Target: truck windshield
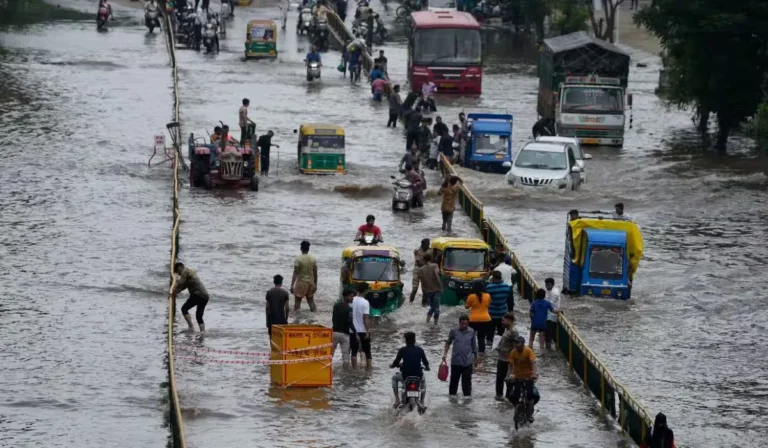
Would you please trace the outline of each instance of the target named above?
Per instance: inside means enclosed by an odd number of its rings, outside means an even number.
[[[481,38],[479,30],[467,29],[423,29],[416,32],[413,45],[413,60],[416,65],[461,65],[465,66],[481,64]]]
[[[598,279],[619,280],[623,278],[623,252],[621,248],[613,247],[609,247],[593,246],[590,253],[589,260],[589,273],[590,277]]]
[[[507,152],[508,144],[508,140],[507,136],[494,135],[490,134],[484,134],[480,135],[476,135],[474,143],[474,152],[480,154],[491,154],[500,153],[502,154]]]
[[[302,141],[304,147],[307,152],[343,153],[344,153],[344,136],[311,135],[303,138]]]
[[[587,87],[566,87],[563,94],[562,113],[569,113],[617,114],[622,114],[624,110],[622,90],[615,88]]]
[[[362,257],[355,260],[353,268],[352,278],[356,280],[369,281],[377,281],[386,282],[398,280],[398,269],[393,259],[388,257]]]
[[[533,150],[522,150],[515,161],[515,166],[521,168],[545,169],[554,170],[563,170],[567,169],[567,160],[564,152],[539,151]]]
[[[429,0],[427,3],[429,10],[444,9],[451,9],[456,10],[456,4],[455,0]]]
[[[459,271],[464,272],[479,271],[483,271],[487,270],[486,255],[486,251],[481,249],[447,249],[444,255],[443,269],[450,271]]]

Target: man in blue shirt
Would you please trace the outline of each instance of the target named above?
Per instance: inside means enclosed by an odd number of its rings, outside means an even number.
[[[306,58],[306,62],[308,63],[312,62],[316,62],[322,65],[321,61],[321,57],[317,50],[315,46],[311,46],[311,52],[307,54]]]
[[[409,377],[417,377],[421,378],[421,397],[420,401],[423,406],[426,384],[423,376],[423,370],[430,371],[429,364],[425,354],[421,347],[416,346],[416,335],[412,332],[406,332],[404,336],[406,345],[399,350],[395,359],[390,368],[400,367],[400,372],[392,376],[392,385],[395,398],[395,402],[394,407],[400,407],[399,384]],[[422,362],[425,368],[422,370]],[[402,365],[399,364],[402,360]]]
[[[379,65],[377,64],[378,65],[374,65],[374,67],[370,74],[370,81],[371,83],[377,79],[385,79],[384,74]]]
[[[535,299],[530,306],[531,325],[529,343],[529,348],[533,349],[533,342],[536,334],[540,334],[540,345],[541,349],[544,349],[545,345],[547,326],[547,317],[549,312],[556,313],[552,305],[549,301],[545,300],[546,296],[546,291],[543,289],[537,289]]]
[[[508,311],[508,301],[511,289],[510,285],[504,282],[500,271],[493,271],[491,281],[486,287],[486,291],[491,297],[491,303],[489,307],[489,312],[496,332],[500,337],[504,332],[505,328],[502,322],[502,318]],[[486,345],[492,347],[495,332],[491,331],[486,336]]]

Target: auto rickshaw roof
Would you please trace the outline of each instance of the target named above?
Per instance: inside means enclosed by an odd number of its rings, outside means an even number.
[[[472,131],[474,135],[486,133],[493,134],[502,134],[507,136],[511,134],[511,122],[491,120],[478,120],[472,122]]]
[[[268,20],[261,19],[257,20],[252,20],[248,22],[247,26],[247,30],[249,30],[254,27],[260,27],[276,29],[276,23],[272,20]]]
[[[300,132],[310,134],[321,135],[325,133],[322,131],[334,131],[334,133],[329,135],[338,135],[345,136],[344,129],[340,126],[336,125],[327,123],[302,123],[300,127]]]
[[[400,256],[398,249],[390,246],[350,246],[343,249],[342,254],[343,259],[364,256],[370,256],[391,257],[399,260]]]
[[[475,249],[481,249],[490,250],[490,246],[481,239],[473,238],[438,237],[431,240],[431,247],[438,250],[444,250],[448,248]]]
[[[629,256],[630,275],[634,275],[639,266],[640,261],[643,255],[643,241],[642,234],[636,223],[630,221],[607,219],[598,219],[582,218],[567,222],[571,229],[573,247],[573,252],[575,256],[574,262],[580,266],[583,260],[582,253],[584,249],[582,246],[582,233],[588,230],[610,230],[615,232],[587,232],[588,239],[594,237],[599,239],[599,242],[611,243],[624,242],[621,233],[626,234],[626,239],[627,253]]]

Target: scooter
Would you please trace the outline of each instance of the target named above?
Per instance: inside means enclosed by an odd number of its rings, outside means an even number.
[[[313,18],[312,12],[310,8],[303,8],[300,13],[299,23],[297,25],[297,33],[302,35],[302,32],[307,32],[308,34],[312,24]]]
[[[393,183],[392,209],[396,211],[407,211],[411,208],[413,200],[413,194],[412,185],[407,179],[398,179],[394,176],[390,176],[393,180],[392,185]]]
[[[320,64],[314,61],[307,63],[307,81],[311,81],[314,79],[318,79],[321,77],[321,73]]]
[[[97,17],[97,30],[102,30],[108,22],[110,14],[109,9],[106,7],[101,7],[98,12]]]
[[[214,45],[218,51],[218,46],[216,33],[216,29],[212,23],[207,23],[204,28],[202,32],[202,36],[203,44],[206,48],[206,52],[209,53],[213,51]]]
[[[312,37],[314,44],[318,49],[320,51],[327,51],[328,47],[329,39],[328,40],[329,34],[328,23],[326,19],[318,18],[314,27]]]
[[[148,28],[150,33],[153,33],[153,30],[160,27],[160,24],[157,11],[147,11],[145,15],[145,26]]]

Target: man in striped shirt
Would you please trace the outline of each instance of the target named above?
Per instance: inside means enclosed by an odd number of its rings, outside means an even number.
[[[511,286],[503,281],[502,275],[500,271],[496,270],[492,274],[491,281],[486,287],[486,291],[491,297],[491,303],[488,310],[492,320],[495,333],[501,336],[505,329],[501,319],[508,311],[508,299],[511,293]],[[494,331],[489,331],[486,337],[486,343],[490,348],[493,345]]]

